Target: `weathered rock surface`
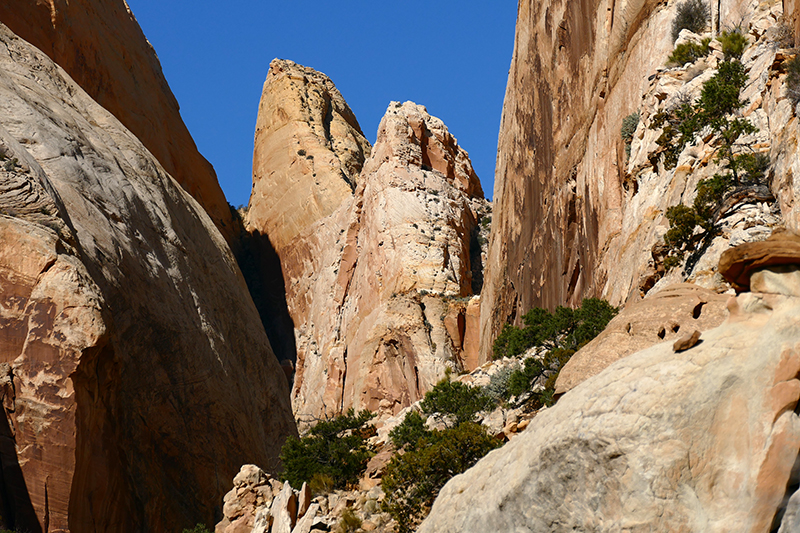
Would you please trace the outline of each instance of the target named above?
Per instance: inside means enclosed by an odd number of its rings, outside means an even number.
[[[381,124],[371,157],[366,161],[353,198],[329,216],[307,228],[281,258],[286,284],[288,306],[297,332],[297,369],[292,396],[296,417],[300,420],[334,414],[350,407],[393,414],[414,402],[443,376],[446,368],[464,368],[464,353],[470,353],[466,324],[469,297],[481,289],[473,275],[473,263],[481,261],[481,249],[477,239],[479,213],[486,213],[489,209],[467,155],[440,120],[429,115],[424,108],[410,102],[391,104]],[[445,324],[447,315],[451,329],[459,333],[455,343]]]
[[[125,0],[4,0],[0,5],[0,20],[15,33],[42,51],[63,68],[91,97],[115,116],[142,142],[161,164],[204,208],[226,238],[232,238],[236,230],[228,205],[212,167],[200,154],[180,115],[179,106],[167,83],[155,52],[143,33]]]
[[[419,532],[513,531],[517,532],[608,531],[765,532],[779,525],[780,514],[800,447],[800,421],[794,410],[800,398],[800,349],[795,327],[800,319],[800,298],[782,295],[745,293],[729,301],[730,316],[720,327],[704,332],[701,343],[682,353],[674,353],[670,342],[663,342],[620,360],[563,396],[555,406],[540,413],[520,436],[482,459],[474,468],[452,479],[441,492]]]
[[[445,368],[474,368],[478,360],[477,329],[480,300],[471,296],[481,291],[484,254],[481,231],[488,231],[488,221],[478,224],[490,211],[468,157],[441,121],[416,104],[392,104],[382,122],[374,150],[367,143],[353,114],[329,78],[313,70],[285,60],[273,60],[262,94],[254,149],[254,187],[246,219],[258,279],[248,285],[267,289],[261,302],[285,301],[285,331],[269,335],[284,360],[296,358],[293,403],[298,420],[312,420],[353,407],[393,414],[416,400],[444,374]],[[280,298],[269,292],[270,285],[280,285]]]
[[[371,148],[362,132],[355,116],[332,81],[323,74],[290,61],[275,59],[271,63],[260,101],[255,135],[253,165],[253,188],[245,223],[247,231],[267,235],[279,254],[302,232],[320,219],[329,216],[344,202],[351,199],[361,170]]]
[[[731,245],[765,239],[776,225],[794,229],[798,223],[797,184],[790,177],[799,173],[797,151],[798,121],[786,96],[784,60],[788,56],[773,39],[772,28],[782,19],[782,2],[738,0],[721,4],[718,27],[742,26],[750,43],[741,58],[750,78],[741,95],[746,104],[742,112],[760,131],[748,139],[755,151],[769,155],[768,187],[754,187],[731,195],[721,222],[721,234],[683,273],[679,268],[666,273],[654,245],[660,244],[669,225],[664,214],[671,205],[692,203],[698,182],[720,171],[710,138],[685,147],[674,170],[666,171],[649,160],[661,131],[649,129],[655,114],[685,96],[695,98],[723,56],[717,45],[708,58],[687,67],[663,68],[673,45],[669,30],[678,2],[639,1],[622,7],[597,0],[574,3],[521,1],[515,47],[501,125],[495,192],[495,212],[482,304],[481,354],[486,358],[504,322],[517,322],[533,306],[578,305],[583,297],[600,296],[617,305],[638,299],[650,290],[687,280],[716,290],[726,287],[716,270],[719,255]],[[628,160],[620,130],[623,118],[638,111],[640,116]]]
[[[223,519],[215,528],[216,533],[250,533],[254,527],[258,511],[262,509],[270,509],[274,498],[270,475],[254,465],[243,465],[238,473],[233,479],[233,487],[225,496],[223,500]],[[272,520],[266,519],[267,531]]]
[[[727,316],[726,304],[729,297],[692,284],[685,283],[668,287],[641,301],[629,304],[611,321],[603,332],[573,355],[558,375],[556,383],[556,394],[562,394],[603,370],[617,360],[661,342],[677,340],[696,330],[704,331],[719,326]]]
[[[28,531],[177,531],[200,522],[210,523],[240,464],[256,461],[275,469],[281,440],[296,431],[291,415],[288,390],[228,245],[201,206],[174,181],[137,138],[47,57],[0,25],[0,256],[0,363],[9,365],[1,384],[4,410],[0,431],[2,526]]]
[[[234,480],[234,488],[225,496],[224,519],[215,526],[215,533],[308,533],[315,531],[342,531],[346,529],[338,525],[345,510],[349,510],[362,521],[362,531],[375,531],[379,533],[394,531],[395,522],[386,514],[381,512],[379,503],[384,496],[380,487],[357,491],[334,491],[328,494],[316,496],[305,508],[301,503],[306,497],[310,498],[310,492],[305,483],[300,491],[294,490],[287,481],[282,484],[254,465],[244,465]]]
[[[789,232],[781,231],[774,233],[765,241],[744,244],[727,250],[721,255],[719,268],[720,274],[736,288],[742,290],[750,289],[751,277],[755,271],[768,267],[781,266],[792,266],[800,264],[800,236]],[[755,293],[760,289],[754,288]]]

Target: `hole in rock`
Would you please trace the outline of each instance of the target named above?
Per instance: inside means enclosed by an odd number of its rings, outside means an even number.
[[[657,334],[660,339],[664,339],[666,334],[666,331],[664,327],[661,327]]]
[[[694,319],[699,319],[701,315],[703,306],[705,305],[705,302],[700,302],[695,306],[693,310],[692,315]]]

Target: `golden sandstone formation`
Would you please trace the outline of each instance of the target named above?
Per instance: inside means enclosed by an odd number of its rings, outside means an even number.
[[[360,172],[371,148],[355,117],[342,96],[328,77],[311,69],[289,61],[275,59],[271,63],[260,101],[255,137],[253,163],[253,187],[246,217],[246,229],[267,235],[278,252],[282,253],[300,233],[320,219],[329,216],[346,200],[351,199]]]
[[[479,306],[469,298],[480,290],[481,248],[476,239],[479,219],[489,208],[466,153],[441,122],[413,103],[392,103],[382,121],[376,145],[370,148],[353,114],[329,77],[286,60],[272,61],[261,100],[255,138],[253,190],[245,221],[248,232],[265,237],[277,252],[296,344],[296,370],[292,399],[296,417],[302,422],[336,414],[352,406],[393,414],[417,400],[451,368],[474,368],[478,363],[476,329]]]
[[[203,208],[170,176],[137,138],[45,55],[0,24],[0,243],[0,342],[3,348],[0,368],[4,414],[0,437],[2,476],[0,516],[5,527],[25,531],[175,531],[215,519],[215,510],[241,464],[256,460],[274,472],[282,440],[296,431],[289,404],[289,392],[229,247]]]
[[[795,255],[793,268],[766,266],[752,273],[766,279],[759,292],[744,292],[728,301],[729,316],[720,326],[702,332],[701,342],[681,352],[673,351],[672,342],[662,342],[621,359],[565,394],[555,406],[539,414],[522,434],[502,448],[489,454],[465,474],[454,478],[444,487],[419,533],[478,531],[629,531],[776,532],[796,531],[800,501],[797,497],[794,466],[800,450],[800,416],[794,411],[800,399],[800,343],[796,332],[800,314],[800,255]],[[781,255],[781,242],[758,243],[766,255]]]
[[[713,144],[698,143],[684,151],[674,172],[653,165],[647,156],[656,150],[660,130],[650,130],[654,115],[687,94],[694,99],[723,56],[717,42],[701,67],[663,67],[673,46],[669,30],[679,2],[663,3],[645,0],[610,9],[606,2],[560,3],[521,0],[515,47],[500,130],[493,227],[482,302],[481,352],[485,357],[504,322],[518,320],[532,306],[576,305],[587,296],[604,297],[615,305],[637,300],[652,289],[689,280],[712,290],[722,289],[715,271],[720,254],[730,246],[767,237],[776,225],[797,229],[796,183],[789,177],[798,173],[794,110],[786,97],[783,61],[793,54],[775,39],[775,28],[782,23],[784,7],[780,1],[712,3],[721,28],[742,25],[749,43],[741,60],[750,75],[741,98],[747,102],[742,114],[760,130],[749,140],[756,151],[768,155],[775,180],[769,190],[753,192],[733,206],[721,224],[723,231],[706,253],[684,276],[676,270],[666,277],[655,247],[668,229],[665,210],[676,203],[692,204],[698,182],[720,171]],[[623,118],[638,111],[640,117],[627,160],[620,129]],[[795,8],[787,1],[787,13]]]
[[[482,247],[491,211],[467,155],[442,122],[414,103],[390,103],[372,148],[340,93],[325,75],[287,60],[274,60],[264,85],[255,135],[253,189],[241,237],[211,168],[194,147],[155,56],[124,0],[8,0],[1,5],[0,58],[0,396],[0,526],[28,531],[171,531],[219,521],[219,531],[309,531],[349,505],[336,495],[312,502],[307,486],[298,492],[274,480],[281,442],[301,426],[351,408],[374,410],[385,421],[419,399],[448,371],[474,370],[489,358],[492,341],[505,321],[518,321],[531,306],[554,307],[598,295],[625,307],[602,334],[578,351],[557,378],[558,404],[520,420],[485,414],[496,434],[519,434],[445,487],[420,531],[796,531],[800,525],[798,478],[800,375],[800,261],[797,116],[786,94],[786,61],[797,53],[775,38],[781,24],[800,29],[800,12],[791,0],[714,2],[711,31],[739,23],[749,43],[741,60],[748,73],[742,114],[759,129],[748,142],[771,163],[767,184],[731,198],[717,238],[689,266],[666,271],[660,251],[668,206],[692,201],[699,181],[721,170],[709,138],[690,145],[669,172],[651,161],[659,131],[649,128],[658,112],[687,95],[694,98],[723,58],[716,42],[700,67],[662,66],[674,44],[668,31],[678,3],[646,0],[625,4],[520,0],[516,41],[500,131],[494,219],[489,253]],[[620,130],[622,118],[639,112],[628,158]],[[517,364],[510,359],[458,379],[490,381],[490,371]],[[248,287],[228,244],[237,249]]]
[[[180,115],[179,106],[168,85],[155,52],[145,37],[134,16],[124,0],[4,0],[0,5],[0,20],[19,36],[43,52],[66,71],[84,91],[125,125],[148,149],[172,177],[199,202],[229,242],[238,233],[227,202],[219,185],[213,168],[199,152]]]
[[[371,157],[365,163],[353,197],[332,214],[309,227],[281,259],[286,278],[287,300],[297,333],[297,369],[292,396],[297,420],[332,414],[351,407],[393,414],[417,400],[444,375],[446,368],[466,368],[470,350],[476,360],[477,345],[464,333],[469,311],[478,309],[467,301],[475,291],[472,264],[481,260],[480,247],[474,240],[479,214],[488,209],[468,158],[441,121],[429,115],[423,107],[410,103],[392,103],[381,123]]]
[[[703,331],[720,325],[727,316],[726,304],[728,297],[692,284],[684,283],[670,286],[643,300],[629,304],[610,322],[603,332],[576,353],[559,373],[556,385],[556,394],[561,394],[573,388],[590,377],[599,373],[616,361],[653,345],[666,341],[676,341],[698,329]]]

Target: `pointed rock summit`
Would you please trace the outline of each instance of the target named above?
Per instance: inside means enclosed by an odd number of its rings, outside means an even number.
[[[363,134],[355,116],[334,84],[326,75],[291,61],[276,59],[271,62],[260,103],[255,136],[253,163],[253,187],[246,220],[246,230],[268,236],[273,246],[280,252],[299,234],[319,219],[329,216],[346,200],[351,198],[365,160],[370,154],[370,145]]]
[[[311,420],[338,413],[351,407],[393,414],[417,400],[444,375],[445,369],[473,368],[478,362],[478,295],[482,284],[483,251],[480,221],[490,210],[468,156],[442,122],[414,103],[391,103],[382,121],[374,148],[366,141],[353,114],[329,77],[289,61],[273,60],[264,87],[255,136],[253,190],[245,223],[256,245],[276,250],[279,266],[260,265],[261,285],[274,284],[280,270],[296,362],[292,403],[299,420]]]

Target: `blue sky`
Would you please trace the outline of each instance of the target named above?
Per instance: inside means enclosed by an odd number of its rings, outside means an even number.
[[[181,113],[202,154],[213,164],[229,202],[236,206],[247,203],[251,185],[253,137],[261,90],[272,58],[290,59],[325,73],[333,80],[355,113],[367,138],[374,143],[378,125],[391,100],[411,100],[426,106],[431,114],[442,119],[471,157],[488,198],[492,196],[497,140],[508,70],[512,56],[517,4],[513,1],[434,0],[397,2],[323,1],[268,2],[253,0],[210,1],[206,0],[127,0],[160,60],[167,79],[181,106]]]

